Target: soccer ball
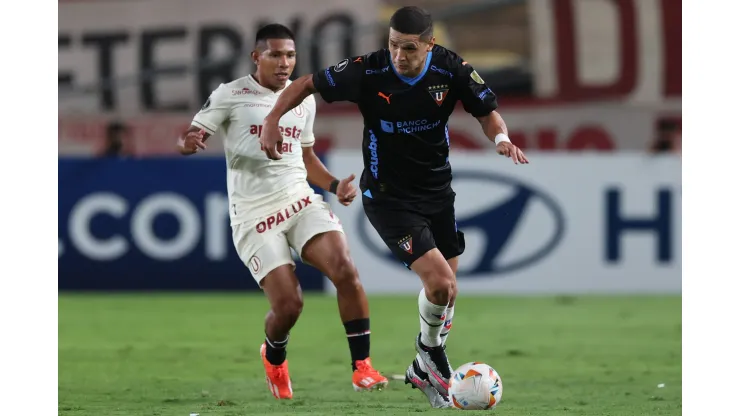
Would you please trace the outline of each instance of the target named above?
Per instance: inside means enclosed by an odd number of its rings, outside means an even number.
[[[449,389],[449,396],[454,407],[463,410],[482,410],[493,409],[501,401],[503,389],[502,381],[496,370],[484,363],[480,362],[471,362],[463,365],[453,372]]]

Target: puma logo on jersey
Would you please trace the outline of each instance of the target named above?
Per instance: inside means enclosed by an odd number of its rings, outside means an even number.
[[[297,126],[287,127],[279,126],[279,129],[282,136],[291,138],[295,139],[299,139],[301,134],[302,130],[296,127]],[[250,134],[257,135],[259,138],[261,135],[263,125],[254,125],[254,124],[250,126]]]
[[[387,96],[383,93],[382,92],[378,92],[378,96],[382,97],[383,98],[387,101],[388,104],[390,104],[390,97],[393,95],[391,94],[387,95]]]

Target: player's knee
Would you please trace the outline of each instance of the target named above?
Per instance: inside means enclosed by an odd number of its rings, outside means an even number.
[[[298,320],[303,308],[303,301],[302,297],[298,292],[290,295],[282,296],[276,304],[272,308],[276,316],[281,320],[292,325]]]
[[[457,290],[454,277],[451,273],[440,272],[436,272],[426,279],[427,284],[426,284],[428,293],[430,294],[434,303],[438,305],[447,305],[456,296]]]
[[[333,258],[331,266],[331,279],[338,291],[347,290],[356,290],[357,287],[361,286],[357,270],[349,255],[340,255]]]

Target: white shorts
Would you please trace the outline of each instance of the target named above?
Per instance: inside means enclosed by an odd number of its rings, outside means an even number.
[[[316,193],[297,198],[295,202],[279,209],[275,213],[259,219],[238,224],[232,226],[232,235],[236,250],[243,262],[248,268],[256,281],[261,286],[261,282],[267,274],[278,267],[287,264],[296,266],[289,248],[293,248],[301,257],[303,246],[313,237],[324,232],[335,231],[344,232],[337,216],[333,214],[328,203],[324,202],[322,197]]]

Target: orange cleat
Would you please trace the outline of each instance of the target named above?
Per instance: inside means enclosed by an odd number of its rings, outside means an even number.
[[[269,389],[273,396],[278,399],[291,399],[293,395],[291,382],[288,370],[288,364],[287,359],[281,365],[274,365],[269,362],[266,357],[266,345],[263,343],[260,348],[260,352],[266,375],[266,381]]]
[[[371,361],[370,357],[365,359],[356,361],[355,365],[357,369],[353,374],[353,386],[355,391],[383,390],[388,384],[388,379],[380,374],[379,372],[372,367]]]

